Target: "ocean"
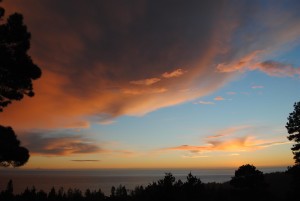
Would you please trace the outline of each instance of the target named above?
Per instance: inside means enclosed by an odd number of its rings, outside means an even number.
[[[212,182],[222,183],[223,182],[229,181],[234,174],[234,169],[111,169],[89,170],[36,170],[14,169],[8,169],[0,168],[0,191],[4,190],[9,180],[12,179],[14,188],[14,193],[17,194],[23,192],[27,187],[31,188],[33,185],[38,190],[43,190],[48,193],[53,186],[58,190],[62,186],[65,191],[69,188],[75,188],[79,189],[84,193],[86,189],[97,190],[100,188],[108,197],[110,195],[110,191],[112,186],[118,187],[120,185],[125,185],[127,189],[131,190],[138,186],[142,185],[144,186],[163,178],[166,173],[170,172],[174,175],[176,179],[180,179],[184,182],[189,172],[198,177],[205,183]],[[267,168],[257,168],[265,173],[286,171],[286,167],[269,167]]]

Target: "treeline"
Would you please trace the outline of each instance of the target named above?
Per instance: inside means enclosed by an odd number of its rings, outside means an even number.
[[[170,200],[175,201],[194,201],[198,200],[217,201],[254,200],[269,201],[267,200],[278,201],[291,200],[296,198],[298,190],[292,188],[289,184],[292,179],[288,173],[276,173],[268,174],[265,181],[264,176],[261,172],[252,168],[255,166],[247,165],[241,167],[237,170],[235,175],[230,182],[220,183],[202,183],[200,179],[190,173],[188,174],[185,182],[178,180],[170,173],[166,173],[164,178],[145,186],[137,186],[134,190],[129,190],[124,186],[112,187],[110,196],[106,196],[100,189],[92,191],[88,189],[84,192],[78,189],[70,189],[66,190],[62,188],[57,189],[52,188],[48,193],[42,190],[36,190],[36,187],[26,188],[22,193],[15,195],[13,192],[13,182],[9,181],[5,190],[0,192],[0,200],[3,201],[105,201],[166,201]],[[282,178],[288,178],[285,182]]]

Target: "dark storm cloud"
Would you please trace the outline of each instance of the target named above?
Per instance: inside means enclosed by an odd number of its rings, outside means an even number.
[[[120,82],[151,77],[183,66],[188,68],[196,62],[207,50],[214,36],[214,30],[223,7],[223,1],[191,1],[187,3],[183,1],[88,1],[62,1],[58,3],[54,1],[44,1],[38,4],[28,0],[25,12],[32,12],[30,5],[36,6],[37,18],[30,18],[32,14],[28,14],[28,21],[33,23],[32,28],[33,33],[37,27],[39,34],[33,41],[39,44],[33,44],[35,56],[42,59],[46,68],[61,72],[67,72],[72,81],[69,87],[77,92],[86,92],[87,87],[93,87],[93,81],[101,79]],[[56,61],[54,65],[46,65],[52,63]],[[91,79],[85,79],[87,75]]]
[[[32,100],[24,99],[21,104],[12,104],[2,115],[5,123],[19,128],[72,127],[88,127],[91,121],[109,121],[113,118],[122,115],[142,115],[160,108],[180,104],[210,94],[226,84],[240,69],[249,70],[253,69],[252,64],[261,63],[261,67],[253,70],[271,69],[269,64],[267,68],[263,55],[268,55],[282,46],[295,41],[300,36],[298,1],[288,1],[284,3],[271,1],[203,1],[191,0],[187,1],[171,0],[162,1],[156,0],[109,1],[83,0],[49,1],[51,0],[38,1],[30,0],[24,1],[12,0],[2,3],[8,12],[18,11],[24,14],[25,22],[32,34],[31,54],[35,62],[40,65],[43,71],[43,77],[34,84],[36,95]]]

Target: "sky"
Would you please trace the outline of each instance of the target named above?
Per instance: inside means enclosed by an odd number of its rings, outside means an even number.
[[[6,10],[7,15],[16,12],[23,13],[25,23],[32,36],[29,54],[33,60],[42,70],[42,77],[33,83],[35,94],[33,98],[27,97],[8,106],[0,115],[1,125],[12,126],[24,146],[30,150],[30,161],[22,168],[29,169],[152,168],[212,168],[235,167],[248,163],[258,166],[293,166],[292,143],[287,140],[287,132],[285,127],[289,113],[293,111],[293,104],[300,100],[300,1],[276,1],[194,0],[184,1],[174,0],[90,1],[78,0],[45,0],[41,1],[29,0],[5,0],[1,4]]]

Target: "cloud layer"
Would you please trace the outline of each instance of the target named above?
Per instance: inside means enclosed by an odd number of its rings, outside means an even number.
[[[223,151],[230,152],[235,152],[253,151],[266,148],[273,146],[286,144],[291,142],[274,139],[259,139],[254,135],[248,134],[253,132],[251,126],[245,125],[241,125],[243,126],[230,127],[226,129],[216,132],[216,134],[205,137],[205,144],[199,146],[197,145],[183,145],[165,148],[161,151],[183,151],[188,152],[188,155],[185,155],[185,157],[191,158],[206,157],[210,157],[206,153],[213,152]]]
[[[22,140],[25,144],[30,150],[31,154],[35,155],[56,156],[66,156],[76,154],[87,154],[105,152],[107,151],[103,149],[97,144],[93,141],[89,139],[84,138],[79,135],[72,135],[61,133],[44,133],[36,132],[34,133],[28,133],[23,135]]]
[[[214,1],[192,1],[188,3],[181,1],[132,1],[128,2],[102,1],[73,1],[69,0],[58,2],[47,0],[39,2],[32,0],[22,1],[13,0],[2,2],[8,13],[17,11],[22,13],[32,35],[31,56],[42,69],[44,76],[33,84],[37,96],[31,99],[27,98],[20,102],[15,102],[0,115],[2,123],[20,129],[43,128],[88,128],[91,122],[110,122],[112,118],[122,115],[142,115],[160,108],[183,103],[210,94],[226,84],[237,72],[249,70],[259,70],[271,76],[288,76],[299,75],[299,69],[279,62],[263,60],[264,55],[270,54],[282,46],[293,42],[298,39],[300,34],[299,19],[299,4],[287,9],[272,2],[266,2],[272,5],[272,9],[257,1],[246,2]]]

